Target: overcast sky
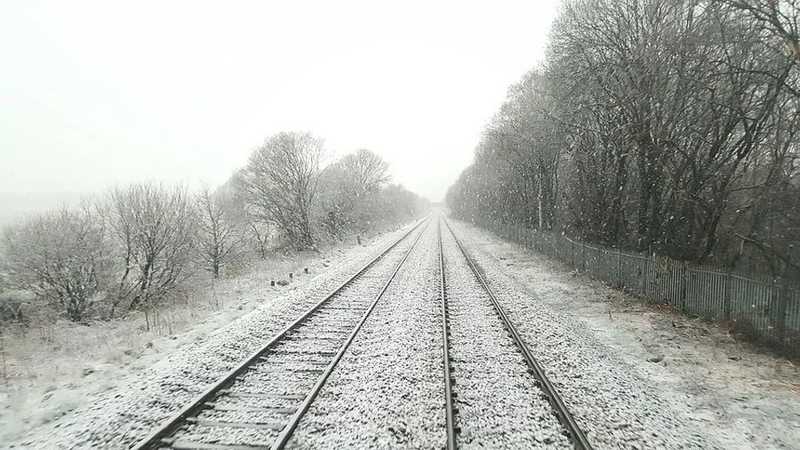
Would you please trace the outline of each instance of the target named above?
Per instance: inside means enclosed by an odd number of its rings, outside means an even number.
[[[545,41],[558,1],[415,2],[269,1],[238,2],[164,1],[111,2],[7,0],[0,2],[0,193],[89,193],[122,183],[145,180],[222,184],[264,138],[280,130],[308,130],[324,138],[328,149],[341,155],[359,148],[372,149],[389,161],[395,182],[436,201],[469,162],[484,125],[503,101],[507,87],[543,58]]]

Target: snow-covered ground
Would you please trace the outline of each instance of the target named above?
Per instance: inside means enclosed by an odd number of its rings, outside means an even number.
[[[800,448],[800,370],[791,362],[734,340],[721,328],[653,307],[575,272],[563,265],[469,225],[453,221],[454,228],[487,273],[491,284],[501,294],[501,300],[556,384],[560,386],[566,400],[599,447],[614,447],[626,439],[657,432],[643,448],[690,445],[739,449]],[[637,405],[631,410],[597,407],[598,405]]]
[[[53,324],[3,330],[3,348],[6,378],[0,385],[0,442],[9,442],[25,435],[30,429],[52,422],[76,408],[91,402],[93,398],[115,388],[120,378],[144,370],[171,353],[179,350],[187,343],[204,340],[217,329],[298,287],[306,285],[313,276],[327,270],[329,266],[342,257],[348,247],[341,246],[323,249],[321,253],[304,252],[286,256],[276,255],[240,270],[247,271],[239,276],[213,282],[207,277],[199,277],[193,290],[182,303],[161,311],[157,325],[146,331],[143,314],[107,322],[99,321],[87,326],[63,320]],[[290,285],[270,287],[270,280],[287,280],[290,272],[296,275]],[[308,266],[310,275],[302,272]]]
[[[209,301],[226,305],[218,313],[198,319],[187,331],[163,337],[150,336],[145,346],[121,349],[122,357],[109,360],[94,347],[85,350],[87,358],[76,348],[51,360],[49,368],[43,363],[29,369],[51,377],[51,389],[45,388],[34,378],[26,385],[2,386],[0,414],[0,448],[75,448],[90,447],[121,448],[142,437],[155,425],[242,359],[261,343],[340,283],[404,231],[399,230],[378,237],[368,244],[347,249],[332,249],[301,263],[310,268],[311,275],[297,275],[286,288],[269,286],[276,274],[270,270],[253,270],[239,277],[217,283],[213,293],[205,293]],[[96,347],[140,343],[138,336],[130,343],[108,342],[101,329],[86,328],[86,343],[93,342]],[[74,366],[62,371],[57,365]],[[55,371],[59,376],[46,375]]]

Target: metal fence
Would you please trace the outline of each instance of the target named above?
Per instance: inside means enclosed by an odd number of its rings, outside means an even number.
[[[620,289],[640,297],[651,303],[670,305],[675,310],[711,321],[727,322],[739,334],[793,355],[800,354],[800,289],[796,284],[756,276],[746,276],[717,268],[697,267],[663,257],[629,253],[575,241],[559,234],[542,232],[497,222],[485,222],[481,225],[508,239],[566,263],[577,269]]]

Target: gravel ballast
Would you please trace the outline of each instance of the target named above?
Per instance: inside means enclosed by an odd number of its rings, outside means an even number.
[[[542,397],[534,377],[528,373],[524,359],[512,340],[506,332],[485,291],[478,282],[449,232],[444,226],[442,232],[449,317],[451,366],[455,380],[454,391],[457,395],[455,403],[458,409],[455,422],[461,429],[456,441],[464,448],[551,448],[568,449],[573,447],[563,433],[563,428],[554,415],[549,403]]]
[[[443,447],[445,439],[440,316],[436,278],[438,262],[436,226],[432,223],[370,316],[299,425],[289,443],[292,448],[437,448]]]
[[[466,227],[454,220],[450,220],[451,226],[484,272],[499,301],[535,356],[544,367],[545,371],[592,444],[598,448],[720,448],[713,436],[685,422],[659,394],[657,389],[652,388],[608,348],[597,342],[581,324],[561,315],[554,314],[545,306],[521,292],[499,267],[485,255],[470,248],[471,234],[465,231]]]
[[[52,424],[45,425],[28,434],[26,438],[13,443],[3,443],[4,448],[83,448],[87,447],[124,448],[145,437],[152,429],[194,398],[206,388],[260,347],[271,337],[336,287],[409,229],[407,228],[385,235],[372,246],[355,250],[337,262],[338,266],[316,276],[301,287],[222,328],[202,342],[187,344],[181,352],[173,354],[146,370],[130,377],[127,391],[112,390],[88,407],[75,410]],[[372,270],[378,276],[388,276],[412,241],[418,229],[384,258],[374,265]]]
[[[268,354],[263,355],[255,366],[241,375],[225,394],[217,396],[214,401],[223,403],[202,412],[198,417],[199,421],[177,432],[174,437],[180,441],[206,444],[247,445],[269,445],[289,421],[291,415],[300,405],[304,396],[310,391],[321,374],[369,307],[370,301],[382,288],[386,277],[385,271],[378,267],[366,272],[329,301],[313,315],[313,319],[304,322],[273,347]]]

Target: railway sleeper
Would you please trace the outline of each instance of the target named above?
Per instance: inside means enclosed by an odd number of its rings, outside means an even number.
[[[254,445],[232,445],[209,443],[205,443],[181,439],[165,439],[161,441],[168,445],[166,448],[177,450],[263,450],[264,446]]]
[[[228,406],[220,406],[221,404],[217,402],[207,402],[206,405],[215,411],[226,412],[232,412],[239,411],[246,412],[250,411],[257,412],[267,410],[282,414],[292,414],[296,412],[297,408],[293,407],[275,406],[271,405],[247,406],[234,405]]]
[[[186,418],[187,422],[203,427],[214,428],[240,428],[262,430],[282,431],[285,427],[286,424],[265,422],[230,422],[224,421],[203,419],[194,417]]]

